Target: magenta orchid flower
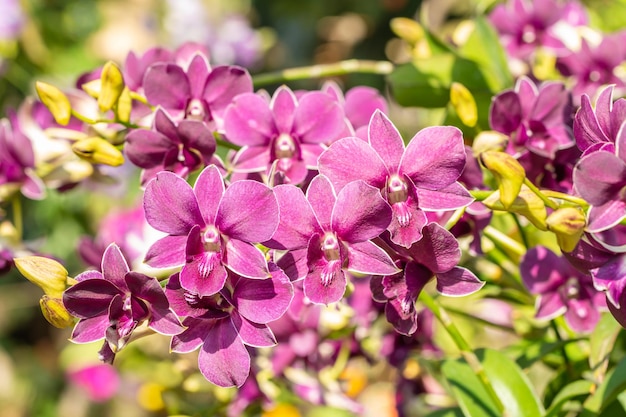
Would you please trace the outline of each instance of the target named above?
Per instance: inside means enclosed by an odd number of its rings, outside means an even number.
[[[417,133],[405,148],[401,135],[391,121],[380,111],[376,109],[370,121],[368,131],[368,143],[356,137],[344,138],[332,144],[319,158],[319,171],[328,177],[336,189],[340,190],[350,182],[360,179],[380,190],[393,209],[393,217],[388,229],[393,242],[408,247],[421,238],[421,230],[427,222],[426,216],[422,210],[450,210],[469,205],[473,199],[465,188],[457,182],[465,166],[466,155],[461,131],[454,127],[428,127]]]
[[[159,171],[171,171],[184,178],[192,172],[209,164],[215,151],[216,143],[212,133],[203,122],[192,120],[183,120],[176,124],[164,110],[157,109],[154,119],[154,130],[136,129],[128,133],[125,151],[131,162],[143,169],[142,178],[143,184],[155,177]]]
[[[266,279],[248,279],[229,272],[229,277],[225,286],[220,292],[210,296],[202,296],[184,289],[181,285],[178,274],[173,275],[167,284],[166,292],[173,308],[183,318],[183,324],[188,329],[172,338],[171,346],[172,352],[187,353],[202,347],[198,356],[199,371],[211,382],[222,387],[241,386],[246,380],[250,371],[250,356],[245,346],[268,347],[276,344],[276,339],[267,324],[280,318],[288,308],[293,296],[293,287],[288,277],[275,264],[269,264],[270,276]]]
[[[524,256],[520,264],[520,272],[524,283],[532,294],[537,295],[537,307],[536,318],[547,320],[563,315],[568,325],[576,332],[587,333],[592,331],[600,318],[600,311],[606,309],[606,298],[604,293],[595,289],[592,276],[576,269],[564,258],[558,256],[543,246],[536,246],[528,251]]]
[[[400,334],[411,335],[417,331],[418,313],[415,307],[415,303],[424,287],[434,276],[437,282],[437,291],[441,294],[449,296],[463,296],[471,294],[479,290],[485,284],[466,268],[457,266],[461,257],[461,251],[455,236],[437,223],[430,223],[423,228],[424,238],[415,243],[408,249],[388,241],[388,251],[395,254],[403,268],[402,272],[388,276],[375,276],[371,278],[370,285],[374,300],[385,303],[385,314],[388,320]]]
[[[328,95],[318,91],[308,92],[297,98],[287,86],[278,88],[269,102],[262,95],[252,93],[239,95],[227,109],[224,119],[224,128],[227,139],[231,142],[242,147],[233,158],[233,169],[237,172],[251,173],[255,172],[267,174],[275,161],[277,161],[276,170],[286,176],[286,182],[298,184],[304,181],[309,171],[317,168],[317,159],[324,149],[322,144],[329,143],[339,138],[346,126],[344,114],[339,105]]]
[[[113,243],[105,250],[100,271],[86,271],[76,277],[77,282],[63,293],[63,304],[70,313],[79,319],[72,333],[71,340],[76,343],[87,343],[105,339],[104,346],[100,353],[105,362],[112,362],[115,354],[126,345],[136,327],[146,320],[148,327],[161,334],[172,336],[184,330],[178,318],[169,305],[166,295],[157,280],[140,273],[130,271],[128,266],[118,246]]]
[[[184,289],[202,296],[210,296],[220,291],[227,279],[227,268],[241,276],[260,279],[268,278],[270,274],[264,254],[254,244],[271,239],[279,220],[279,209],[273,191],[262,183],[249,180],[238,181],[226,188],[221,174],[217,167],[210,165],[200,173],[193,188],[184,180],[171,172],[161,172],[147,185],[144,197],[144,206],[147,222],[156,229],[169,234],[153,244],[146,255],[146,264],[155,267],[169,267],[183,265],[180,275],[181,284]]]
[[[274,189],[280,208],[281,220],[272,240],[264,243],[267,247],[290,251],[277,262],[292,279],[304,278],[304,293],[313,303],[324,304],[336,302],[342,298],[347,284],[345,271],[367,274],[390,275],[398,272],[389,256],[380,248],[370,241],[384,231],[391,220],[391,208],[382,198],[378,190],[362,181],[355,181],[347,185],[336,195],[330,182],[325,176],[319,175],[312,180],[307,191],[306,197],[300,189],[292,185],[279,185]]]

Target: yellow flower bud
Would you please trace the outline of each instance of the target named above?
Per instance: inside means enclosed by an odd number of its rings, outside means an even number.
[[[124,158],[122,152],[103,138],[95,137],[91,137],[77,141],[72,145],[72,150],[80,157],[91,163],[98,164],[103,164],[113,166],[118,166],[124,164]]]
[[[278,403],[278,404],[271,406],[267,408],[262,412],[261,417],[300,417],[301,413],[299,412],[298,408],[291,404],[285,403]]]
[[[579,208],[570,207],[564,207],[556,210],[547,217],[546,221],[548,230],[552,231],[556,236],[560,248],[565,252],[569,252],[573,251],[583,234],[586,222],[584,213]]]
[[[64,328],[71,327],[74,323],[74,317],[68,312],[64,306],[61,298],[55,298],[43,295],[40,300],[40,307],[43,315],[49,323],[58,328]]]
[[[98,103],[100,111],[104,112],[110,110],[115,106],[123,92],[125,86],[122,73],[118,67],[111,61],[108,61],[103,67],[101,77],[101,89],[98,98]]]
[[[100,79],[96,79],[85,83],[81,85],[81,88],[88,94],[92,97],[97,99],[99,97],[102,87],[102,83]]]
[[[71,116],[71,105],[67,96],[58,88],[49,84],[43,82],[37,81],[35,86],[38,95],[41,101],[49,110],[52,114],[56,122],[62,125],[66,125],[69,123]]]
[[[61,298],[63,292],[66,288],[66,284],[68,275],[68,271],[58,262],[49,258],[38,256],[26,256],[24,257],[14,258],[14,262],[20,273],[30,281],[41,288],[46,295],[55,298]]]
[[[129,122],[132,108],[132,101],[130,91],[126,86],[123,90],[119,98],[115,111],[117,119],[122,122]]]
[[[514,202],[519,193],[525,178],[525,170],[517,160],[510,155],[503,152],[488,151],[480,154],[480,160],[485,167],[492,173],[498,182],[500,194],[500,199],[505,209],[508,209]]]
[[[547,214],[544,202],[531,190],[527,186],[522,186],[518,194],[510,206],[505,207],[501,200],[500,191],[496,191],[484,200],[482,204],[493,210],[507,211],[521,215],[527,218],[534,226],[543,231],[547,231],[546,220]]]
[[[478,134],[474,139],[472,146],[472,151],[474,156],[477,156],[484,152],[489,151],[504,151],[508,141],[508,136],[496,131],[490,130],[492,131],[483,131]]]
[[[450,101],[462,123],[469,127],[473,127],[476,125],[478,116],[477,111],[477,106],[474,98],[472,94],[464,85],[454,81],[451,86],[450,95]]]
[[[416,20],[404,17],[398,17],[391,19],[390,24],[391,29],[395,35],[406,41],[411,44],[415,44],[425,38],[425,33],[422,27]]]

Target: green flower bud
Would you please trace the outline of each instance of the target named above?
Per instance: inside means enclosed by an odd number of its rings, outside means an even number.
[[[476,125],[478,116],[477,111],[477,106],[474,98],[471,92],[463,85],[457,82],[453,82],[451,86],[450,95],[450,101],[462,123],[469,127],[473,127]]]
[[[74,317],[68,312],[64,306],[61,298],[53,298],[46,295],[43,295],[40,300],[40,305],[43,315],[49,323],[58,328],[64,328],[71,327],[74,323]]]
[[[39,256],[26,256],[24,257],[14,258],[14,262],[20,273],[30,281],[41,288],[47,296],[54,298],[61,298],[62,294],[66,287],[68,272],[60,263],[52,259]]]
[[[43,82],[37,81],[35,87],[38,95],[41,101],[49,110],[52,114],[56,122],[62,125],[66,125],[69,123],[71,116],[71,105],[67,96],[58,88]]]
[[[124,158],[122,152],[106,140],[98,137],[90,137],[75,142],[72,146],[72,150],[80,157],[93,164],[103,164],[113,166],[118,166],[124,164]]]
[[[565,252],[569,252],[573,251],[583,234],[586,223],[585,215],[580,209],[572,207],[564,207],[556,210],[547,217],[546,221],[548,229],[556,235],[557,241],[561,249]]]
[[[480,161],[494,176],[499,183],[500,199],[505,209],[508,209],[515,201],[519,193],[525,178],[525,170],[517,160],[510,155],[503,152],[488,151],[480,154]]]
[[[508,140],[508,136],[496,131],[490,130],[492,131],[483,131],[478,134],[474,139],[472,146],[472,151],[475,156],[477,156],[484,152],[489,151],[503,151],[507,144]]]
[[[506,211],[519,214],[525,217],[537,228],[543,231],[547,231],[546,220],[547,214],[544,202],[531,190],[527,187],[523,186],[511,205],[506,208],[501,200],[500,191],[495,192],[482,201],[484,205],[493,210]]]
[[[98,103],[100,111],[104,112],[112,109],[118,101],[125,87],[123,76],[119,68],[111,61],[108,61],[103,67],[101,77],[101,89],[98,98]]]

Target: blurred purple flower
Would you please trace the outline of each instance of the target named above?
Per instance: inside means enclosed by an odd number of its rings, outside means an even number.
[[[120,385],[120,378],[116,369],[111,364],[95,364],[72,369],[67,372],[68,378],[73,384],[84,390],[91,401],[98,402],[103,402],[109,400],[118,392]]]
[[[415,303],[424,287],[435,276],[437,283],[437,291],[443,295],[452,296],[463,296],[471,294],[479,290],[485,284],[470,271],[456,265],[460,262],[461,251],[456,238],[448,231],[436,223],[430,223],[423,228],[424,237],[407,249],[388,241],[388,250],[394,253],[403,270],[398,274],[387,276],[374,276],[370,282],[373,297],[377,302],[386,303],[385,312],[387,319],[400,334],[411,335],[417,330],[418,313],[415,307]]]
[[[517,82],[514,89],[505,90],[494,97],[490,109],[489,120],[491,128],[510,137],[507,151],[513,155],[523,154],[528,151],[532,152],[550,159],[554,159],[556,152],[574,145],[571,124],[572,103],[570,94],[562,82],[546,82],[537,87],[528,77],[522,76]]]
[[[532,294],[537,295],[537,310],[536,317],[540,319],[549,320],[564,314],[565,320],[572,330],[581,333],[589,333],[594,329],[600,317],[600,311],[606,308],[606,298],[604,293],[596,290],[591,275],[583,273],[576,269],[564,258],[558,256],[543,246],[537,246],[530,249],[523,257],[520,264],[520,272],[524,283]]]
[[[276,170],[283,174],[289,183],[298,184],[305,180],[309,170],[317,169],[317,159],[324,149],[322,144],[331,142],[339,138],[346,126],[343,112],[338,104],[326,94],[317,91],[305,93],[298,99],[288,87],[282,86],[274,94],[269,103],[262,95],[250,93],[237,96],[226,110],[224,121],[225,135],[230,142],[243,147],[234,157],[233,162],[234,170],[240,172],[261,172],[267,174],[273,163],[277,161]]]
[[[172,310],[162,288],[156,279],[136,272],[131,272],[118,246],[111,243],[103,255],[101,271],[86,271],[75,277],[78,282],[65,291],[63,297],[63,304],[70,313],[79,319],[72,333],[72,341],[76,343],[87,343],[105,339],[104,345],[100,353],[103,361],[111,363],[115,354],[127,344],[133,331],[141,322],[148,321],[148,327],[159,333],[166,335],[174,335],[184,331],[178,318]]]
[[[183,324],[188,329],[172,338],[171,347],[173,352],[186,353],[201,348],[198,358],[199,369],[206,379],[220,387],[242,386],[247,378],[250,370],[250,356],[245,346],[260,347],[268,347],[276,344],[275,338],[267,324],[281,317],[288,308],[293,296],[293,287],[288,277],[276,265],[269,263],[270,277],[266,279],[249,279],[230,273],[224,287],[220,292],[210,296],[201,296],[196,293],[185,290],[181,285],[178,274],[173,275],[167,284],[166,292],[173,308],[183,318]]]
[[[210,296],[220,291],[228,278],[225,267],[238,274],[250,278],[264,279],[270,276],[265,256],[254,244],[271,239],[279,220],[279,209],[273,191],[262,183],[249,180],[237,181],[226,188],[221,174],[215,166],[211,164],[200,173],[193,189],[185,180],[170,172],[161,172],[148,183],[144,196],[144,206],[147,222],[156,229],[169,234],[151,246],[146,257],[146,264],[157,268],[183,265],[180,277],[182,287],[201,296]]]
[[[264,243],[268,247],[281,250],[288,249],[288,253],[280,258],[277,262],[292,279],[304,278],[304,293],[313,303],[326,304],[336,302],[342,298],[347,284],[344,270],[365,274],[395,274],[397,270],[388,255],[371,241],[386,229],[391,219],[391,208],[382,198],[378,190],[362,181],[355,181],[348,184],[336,195],[328,179],[322,175],[318,175],[311,181],[305,198],[302,190],[292,185],[278,185],[274,190],[280,207],[281,219],[272,240]]]
[[[9,41],[18,37],[25,23],[25,17],[22,9],[20,0],[0,0],[0,10],[3,10],[0,14],[0,41]]]
[[[320,157],[318,161],[320,173],[326,175],[337,190],[342,190],[350,181],[363,180],[368,184],[379,189],[393,209],[392,220],[388,228],[395,243],[407,247],[421,238],[421,229],[427,222],[426,217],[422,210],[451,210],[468,205],[474,200],[464,187],[457,182],[466,162],[466,156],[461,131],[451,126],[426,128],[417,133],[405,148],[401,135],[391,121],[380,110],[376,110],[370,119],[368,131],[368,143],[356,137],[344,138],[332,144]]]
[[[128,133],[125,151],[129,159],[136,165],[144,169],[142,173],[142,184],[146,183],[161,171],[170,171],[184,178],[194,171],[209,164],[216,149],[216,143],[212,133],[203,122],[192,120],[183,120],[176,124],[164,110],[157,109],[154,120],[154,126],[153,130],[141,129],[135,129]]]

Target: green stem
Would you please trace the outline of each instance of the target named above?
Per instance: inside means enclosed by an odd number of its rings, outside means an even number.
[[[494,191],[492,190],[469,190],[469,191],[473,198],[477,201],[482,201],[488,198]]]
[[[529,243],[524,230],[519,220],[519,219],[515,213],[510,213],[515,223],[521,238],[523,246],[527,249],[529,248]]]
[[[216,135],[215,139],[216,141],[216,145],[219,146],[236,151],[238,151],[242,148],[239,146],[224,140]]]
[[[575,374],[573,366],[567,354],[566,350],[565,345],[561,345],[560,349],[564,360],[568,375],[572,378],[574,378]],[[555,321],[556,320],[550,320],[551,327],[552,327],[556,337],[559,342],[563,341],[563,340],[560,334],[559,327]]]
[[[521,244],[507,235],[492,226],[488,225],[483,231],[484,236],[485,236],[491,240],[499,246],[511,251],[517,255],[522,256],[526,253],[526,248]]]
[[[585,208],[589,206],[589,203],[584,200],[584,199],[566,194],[560,192],[549,190],[543,190],[542,193],[544,196],[551,198],[559,199],[570,202]]]
[[[14,226],[17,232],[17,235],[20,241],[23,239],[23,222],[22,209],[21,198],[19,194],[17,194],[12,198],[12,202],[13,220]]]
[[[255,75],[253,78],[255,88],[263,86],[297,80],[319,78],[343,75],[354,73],[360,73],[386,75],[390,74],[394,68],[393,64],[388,61],[383,61],[361,60],[352,59],[334,63],[292,68],[278,71]]]
[[[72,109],[71,113],[75,117],[83,122],[88,124],[93,125],[100,123],[113,124],[120,124],[128,128],[139,128],[139,126],[135,124],[121,121],[113,119],[92,119],[85,116],[79,113]]]
[[[422,303],[435,315],[452,339],[460,351],[463,357],[479,380],[501,415],[503,417],[508,415],[503,404],[488,378],[480,361],[471,348],[468,343],[463,337],[446,312],[426,291],[422,291],[419,298]]]
[[[546,206],[555,210],[558,209],[558,205],[554,202],[551,200],[536,187],[528,178],[524,178],[524,184],[543,201]]]
[[[461,218],[465,212],[465,207],[460,207],[462,208],[457,209],[453,214],[448,220],[444,226],[446,230],[450,230]]]

